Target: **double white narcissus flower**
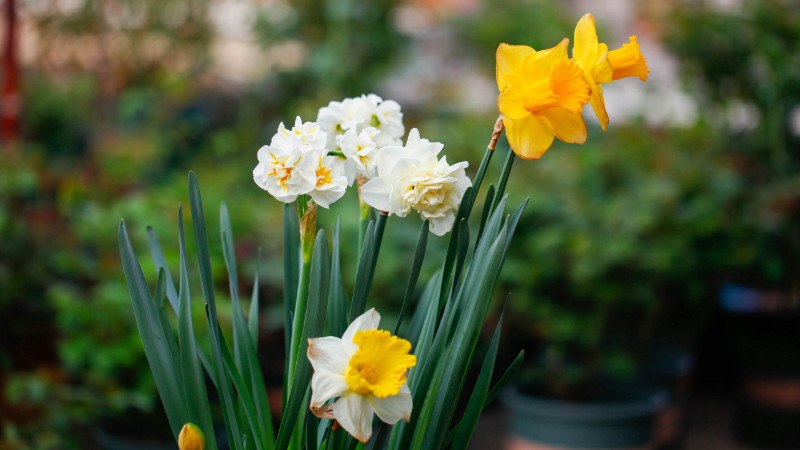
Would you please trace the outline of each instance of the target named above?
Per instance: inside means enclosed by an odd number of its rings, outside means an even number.
[[[342,135],[349,130],[354,130],[357,134],[369,127],[374,127],[381,133],[376,136],[376,144],[379,149],[388,145],[400,145],[405,130],[402,120],[403,115],[399,104],[391,100],[385,100],[374,94],[370,94],[359,97],[345,99],[341,102],[333,101],[318,111],[317,121],[327,136],[327,146],[329,151],[341,151],[337,137]]]
[[[448,164],[445,157],[437,160],[437,156],[443,147],[442,143],[432,142],[420,138],[418,129],[411,129],[405,147],[386,147],[378,154],[377,176],[362,186],[361,193],[365,202],[376,209],[403,217],[412,209],[418,212],[423,220],[430,220],[431,232],[440,236],[446,234],[452,227],[455,220],[455,215],[466,189],[470,187],[471,183],[464,170],[468,166],[468,162],[460,162],[453,165]]]
[[[377,175],[377,163],[378,147],[376,143],[376,138],[382,133],[373,127],[368,127],[359,132],[354,129],[347,130],[342,136],[337,137],[339,147],[347,159],[346,164],[349,168],[348,180],[351,184],[355,175],[361,175],[371,179]]]
[[[308,194],[319,205],[326,208],[343,196],[348,183],[343,173],[343,159],[329,156],[326,149],[326,135],[316,122],[303,122],[298,116],[294,127],[290,130],[281,123],[270,144],[261,148],[257,154],[259,162],[253,172],[254,180],[259,187],[266,190],[278,200],[287,203],[293,202],[300,195]]]
[[[310,339],[307,354],[314,371],[311,383],[311,396],[310,409],[317,417],[334,419],[350,434],[362,442],[368,442],[372,433],[372,417],[374,412],[384,423],[393,424],[402,419],[409,422],[412,409],[412,397],[406,381],[408,370],[416,365],[416,356],[409,354],[412,345],[406,340],[393,336],[387,331],[377,329],[381,317],[373,308],[351,322],[341,338],[329,337]],[[328,400],[339,397],[333,404],[325,405]]]

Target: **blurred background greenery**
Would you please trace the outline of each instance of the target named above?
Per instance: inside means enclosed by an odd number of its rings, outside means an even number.
[[[652,71],[647,85],[628,78],[607,88],[611,127],[604,134],[595,121],[588,121],[590,138],[583,147],[556,143],[540,162],[518,161],[510,179],[511,204],[531,197],[504,274],[504,290],[512,293],[506,345],[512,357],[521,345],[531,354],[522,379],[536,392],[567,398],[589,398],[598,378],[634,379],[654,342],[668,341],[692,348],[716,308],[719,287],[731,282],[780,293],[798,305],[800,228],[800,7],[791,2],[622,2],[621,13],[593,11],[594,3],[527,0],[300,0],[31,0],[18,4],[22,101],[18,140],[3,142],[0,162],[0,448],[81,448],[115,425],[115,418],[160,409],[136,329],[117,251],[116,224],[124,216],[141,255],[146,253],[145,225],[158,232],[171,265],[177,262],[177,202],[186,202],[186,173],[194,169],[202,184],[213,237],[218,203],[226,199],[232,216],[244,292],[250,292],[259,246],[262,250],[261,291],[265,302],[261,347],[268,381],[278,385],[281,341],[281,206],[250,181],[256,150],[270,139],[279,122],[315,118],[317,108],[332,100],[374,91],[403,105],[406,128],[419,127],[423,136],[444,143],[449,160],[469,159],[473,174],[495,121],[494,49],[501,41],[547,48],[571,33],[583,12],[596,13],[601,38],[615,48],[637,33]],[[389,311],[398,306],[419,223],[410,219],[390,221],[370,302]],[[356,236],[356,200],[350,195],[319,218],[324,227],[342,216],[343,234]],[[432,238],[427,260],[432,267],[445,241]],[[354,248],[344,248],[345,274],[354,275]],[[218,242],[211,241],[214,267],[222,267]],[[222,299],[227,293],[224,278],[216,285]]]

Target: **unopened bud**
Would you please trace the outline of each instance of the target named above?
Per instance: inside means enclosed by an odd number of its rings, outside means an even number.
[[[178,438],[178,444],[179,450],[205,450],[205,438],[201,429],[196,425],[192,423],[187,423],[182,428]]]

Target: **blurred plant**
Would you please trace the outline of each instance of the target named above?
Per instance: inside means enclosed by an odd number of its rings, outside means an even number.
[[[512,306],[524,313],[517,326],[532,331],[541,355],[528,379],[540,393],[573,398],[591,398],[599,378],[632,379],[657,327],[660,333],[680,331],[677,336],[685,339],[698,326],[704,300],[714,293],[718,268],[726,262],[725,228],[731,219],[733,202],[742,187],[733,169],[712,143],[713,137],[704,126],[688,130],[641,130],[637,127],[617,127],[614,135],[603,135],[576,151],[561,150],[547,154],[547,163],[524,168],[527,192],[531,197],[531,211],[522,221],[515,257],[508,262],[517,266],[505,272],[507,283],[518,286]],[[673,329],[662,330],[665,321]]]
[[[765,1],[761,2],[744,2],[739,10],[718,10],[709,5],[675,6],[667,32],[667,44],[681,60],[687,83],[691,85],[708,121],[723,132],[716,144],[735,160],[744,185],[739,194],[737,214],[729,224],[729,232],[738,245],[732,247],[728,269],[730,281],[791,292],[796,298],[800,295],[800,229],[796,226],[800,218],[800,155],[796,150],[800,142],[800,18],[800,5],[786,1]]]

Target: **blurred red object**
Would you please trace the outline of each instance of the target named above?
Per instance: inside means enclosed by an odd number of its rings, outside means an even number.
[[[17,140],[19,128],[19,115],[21,104],[19,84],[19,67],[16,49],[18,37],[18,32],[16,12],[16,0],[6,0],[5,4],[4,13],[6,23],[3,56],[3,83],[0,95],[0,138],[5,146]]]

